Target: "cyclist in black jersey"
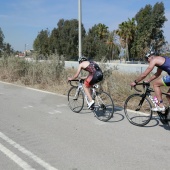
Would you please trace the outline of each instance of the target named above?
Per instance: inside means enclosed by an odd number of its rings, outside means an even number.
[[[93,61],[87,61],[89,60],[85,57],[81,57],[80,59],[79,57],[79,65],[78,69],[76,73],[73,77],[69,77],[68,80],[69,81],[76,79],[79,75],[82,69],[88,72],[89,73],[87,77],[83,77],[84,81],[84,85],[83,87],[85,92],[88,97],[89,101],[89,105],[88,108],[91,108],[94,104],[94,99],[93,101],[90,93],[90,87],[91,87],[95,84],[103,80],[103,75],[102,71],[98,65],[98,64]]]
[[[170,86],[170,58],[168,57],[160,56],[156,56],[154,51],[149,51],[151,52],[147,53],[145,57],[149,64],[149,65],[145,71],[137,78],[136,79],[135,81],[131,83],[131,86],[135,86],[136,84],[137,83],[144,79],[154,68],[156,66],[158,71],[145,82],[150,82],[154,80],[156,80],[153,82],[153,86],[155,93],[155,94],[158,99],[158,106],[152,109],[154,111],[159,111],[164,112],[165,110],[165,109],[162,98],[162,92],[160,88],[162,86]],[[168,75],[163,76],[159,78],[157,78],[161,75],[162,71],[168,72],[167,73]],[[170,104],[170,97],[167,96],[168,101]],[[167,93],[170,94],[170,88]]]

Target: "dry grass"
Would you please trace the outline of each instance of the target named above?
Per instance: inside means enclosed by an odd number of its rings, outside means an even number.
[[[35,62],[30,63],[22,59],[16,58],[9,58],[5,60],[0,60],[0,80],[13,83],[22,85],[53,92],[62,94],[67,95],[68,89],[69,91],[70,86],[67,82],[67,77],[73,75],[76,71],[74,68],[66,69],[65,70],[64,63],[58,56],[53,56],[52,62],[47,61],[43,62]],[[137,76],[137,74],[127,73],[123,73],[116,69],[117,68],[108,69],[107,65],[102,64],[101,67],[104,73],[104,80],[100,84],[102,89],[110,94],[113,99],[116,106],[123,106],[125,99],[131,94],[136,92],[130,88],[130,84]]]

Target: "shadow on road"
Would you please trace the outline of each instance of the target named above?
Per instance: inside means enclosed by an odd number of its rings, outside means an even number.
[[[125,119],[124,112],[122,112],[123,110],[124,109],[120,107],[116,107],[115,105],[114,111],[113,118],[108,121],[108,123],[111,123],[123,121]],[[158,117],[152,117],[151,121],[146,125],[145,126],[141,126],[141,127],[148,128],[155,127],[159,125],[160,126],[167,130],[170,130],[170,126],[167,124],[163,124]],[[94,113],[85,106],[78,114],[92,114]],[[131,125],[134,126],[136,125]]]
[[[111,122],[119,122],[123,120],[124,120],[125,116],[120,112],[118,112],[123,110],[123,108],[117,107],[115,105],[114,111],[113,118],[107,122],[113,123]]]

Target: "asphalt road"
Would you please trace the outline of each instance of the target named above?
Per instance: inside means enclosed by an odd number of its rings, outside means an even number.
[[[169,160],[170,156],[170,128],[162,125],[162,124],[159,120],[154,118],[146,127],[139,127],[131,125],[125,117],[124,112],[119,108],[115,108],[115,113],[113,118],[108,122],[102,122],[96,119],[93,114],[86,108],[79,114],[72,112],[67,105],[67,97],[60,95],[36,90],[0,82],[0,166],[0,170],[30,170],[34,169],[39,170],[116,170],[169,170],[170,168]]]

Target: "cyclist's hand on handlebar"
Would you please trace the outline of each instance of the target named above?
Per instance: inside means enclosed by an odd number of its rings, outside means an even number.
[[[150,81],[146,80],[142,82],[145,82],[143,83],[150,84]]]
[[[72,80],[72,78],[70,77],[68,77],[68,82]]]
[[[129,85],[132,87],[136,86],[136,84],[137,83],[133,82]]]
[[[143,80],[143,85],[148,86],[150,86],[150,81],[146,80],[144,82]]]

